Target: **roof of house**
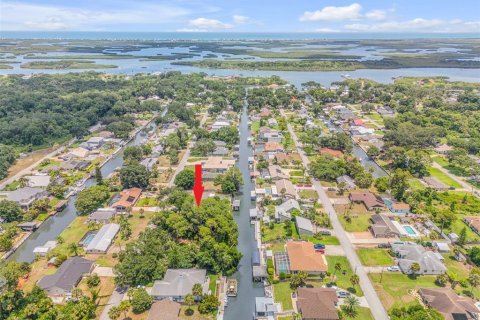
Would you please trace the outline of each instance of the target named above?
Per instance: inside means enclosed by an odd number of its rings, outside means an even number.
[[[121,197],[117,202],[112,205],[112,207],[132,207],[136,202],[140,196],[142,191],[142,189],[138,188],[129,188],[131,189],[126,189],[121,192]]]
[[[44,192],[44,190],[40,188],[34,187],[25,187],[14,190],[15,191],[10,191],[2,192],[3,195],[6,195],[6,199],[10,201],[18,202],[22,202],[23,201],[28,200],[37,195],[40,193]]]
[[[339,319],[338,312],[336,305],[339,302],[336,294],[336,290],[332,288],[297,288],[297,309],[302,315],[302,319],[311,319],[334,320]]]
[[[268,170],[269,174],[272,179],[277,178],[285,179],[289,177],[288,175],[284,173],[279,165],[270,165],[268,168]]]
[[[153,303],[148,314],[147,320],[176,320],[180,319],[179,315],[181,306],[179,303],[168,299],[164,299]]]
[[[44,289],[48,289],[53,287],[57,287],[62,289],[66,291],[69,291],[74,288],[79,281],[83,275],[88,273],[92,270],[93,262],[89,260],[85,259],[81,257],[74,257],[64,261],[55,274],[45,276],[37,283],[40,288]]]
[[[310,220],[306,218],[300,216],[296,216],[295,218],[296,220],[296,224],[299,230],[300,229],[301,229],[313,232],[313,226]]]
[[[442,144],[433,149],[435,150],[435,151],[440,153],[441,152],[448,152],[453,150],[454,148],[446,144]]]
[[[371,227],[372,232],[377,236],[377,235],[381,236],[387,233],[394,233],[398,235],[400,235],[400,233],[393,223],[392,222],[389,217],[383,214],[372,214],[371,218],[374,224]]]
[[[31,187],[47,187],[50,183],[51,177],[48,175],[34,175],[30,176],[25,176],[25,177],[28,181],[28,186]]]
[[[343,152],[339,150],[336,150],[328,148],[320,148],[319,152],[322,154],[327,154],[331,155],[335,157],[341,157],[343,156]]]
[[[276,161],[280,163],[284,161],[285,161],[289,162],[288,161],[289,158],[287,154],[283,152],[279,152],[275,154],[275,158],[278,160]]]
[[[255,300],[255,309],[257,313],[271,313],[271,312],[275,313],[280,312],[280,305],[277,303],[275,303],[273,298],[265,297],[256,297]]]
[[[391,207],[395,210],[410,210],[410,205],[406,203],[402,202],[394,202]]]
[[[446,268],[443,263],[435,253],[431,251],[427,251],[423,246],[413,243],[409,243],[397,244],[393,243],[392,246],[392,250],[400,256],[398,266],[405,272],[409,270],[412,263],[417,262],[420,266],[421,273],[426,272],[426,273],[437,272],[446,272]]]
[[[474,216],[472,217],[465,217],[464,219],[469,226],[473,227],[477,230],[480,230],[480,217]]]
[[[156,296],[165,296],[163,297],[172,296],[170,297],[184,296],[192,292],[193,284],[200,283],[203,287],[205,293],[208,289],[208,283],[206,283],[206,269],[168,269],[163,279],[155,281],[151,291],[151,295]]]
[[[252,273],[253,277],[266,277],[268,274],[266,268],[266,266],[254,265],[252,267]]]
[[[276,181],[275,180],[275,185],[279,193],[281,193],[283,188],[284,190],[285,188],[285,194],[296,196],[296,192],[295,188],[293,184],[290,180],[285,179],[281,179]]]
[[[284,216],[290,217],[290,213],[293,209],[297,209],[300,210],[300,206],[297,200],[293,199],[290,199],[275,207],[275,212],[278,213],[282,214]]]
[[[97,136],[99,137],[92,137],[87,140],[87,143],[100,143],[104,141],[104,138],[102,137]]]
[[[205,169],[227,169],[230,167],[235,165],[235,159],[223,159],[223,157],[218,156],[214,156],[212,157],[208,157],[207,160],[201,160],[196,162],[195,164],[202,164],[202,168]]]
[[[111,208],[100,208],[90,214],[89,216],[89,220],[97,221],[98,220],[108,220],[112,218],[115,215],[116,211],[115,209]]]
[[[419,293],[422,298],[428,305],[441,313],[446,320],[471,319],[477,319],[472,315],[480,313],[479,309],[475,305],[474,301],[470,297],[459,296],[452,290],[448,288],[420,288]]]
[[[327,272],[327,266],[322,255],[316,252],[314,248],[313,243],[306,241],[287,241],[286,246],[290,264],[290,270],[294,271],[317,272]]]
[[[284,150],[283,146],[279,143],[274,141],[269,142],[265,143],[265,145],[264,149],[266,152],[280,150]]]
[[[353,122],[354,125],[357,126],[362,126],[364,123],[365,122],[361,119],[354,119]]]
[[[120,228],[119,224],[112,223],[103,225],[88,245],[86,249],[88,251],[92,250],[105,252],[109,247]]]
[[[83,158],[87,156],[89,152],[89,150],[85,148],[81,147],[77,147],[77,148],[72,149],[67,153],[69,154],[79,158]]]
[[[368,191],[364,192],[358,192],[350,193],[349,197],[351,201],[356,202],[362,202],[368,209],[375,208],[382,208],[384,207],[384,203],[382,199],[378,196]]]

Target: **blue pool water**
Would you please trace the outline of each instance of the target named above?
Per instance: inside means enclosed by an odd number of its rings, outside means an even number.
[[[89,231],[83,238],[79,243],[80,245],[84,246],[88,246],[91,241],[92,241],[95,236],[97,232],[95,231]]]
[[[408,226],[403,226],[404,230],[410,235],[416,235],[416,233],[413,229],[412,227],[407,225]]]

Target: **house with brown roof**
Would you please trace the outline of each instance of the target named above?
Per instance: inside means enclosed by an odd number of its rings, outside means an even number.
[[[284,152],[284,148],[283,147],[280,143],[276,142],[266,142],[264,148],[264,152],[270,153],[279,152]]]
[[[117,212],[122,212],[129,208],[133,207],[134,205],[138,200],[141,194],[142,190],[143,189],[137,188],[129,188],[131,189],[126,189],[121,192],[120,194],[121,196],[119,200],[111,206],[117,210]]]
[[[296,198],[297,194],[296,190],[293,184],[290,180],[284,179],[279,180],[275,181],[275,186],[277,190],[278,194],[282,195],[283,198],[289,198],[293,199]]]
[[[459,296],[452,290],[448,288],[420,288],[418,292],[424,303],[428,306],[439,311],[446,320],[474,320],[479,319],[480,311],[476,306],[474,300],[468,297],[463,296]]]
[[[303,271],[309,274],[318,274],[327,272],[327,264],[326,260],[322,254],[315,251],[314,247],[312,242],[306,241],[288,241],[286,244],[287,253],[291,272],[295,273]]]
[[[288,165],[289,161],[289,157],[286,153],[282,152],[278,152],[280,153],[276,153],[275,156],[276,161],[278,164],[287,163]]]
[[[476,216],[472,216],[470,217],[466,217],[464,218],[464,222],[478,235],[480,235],[480,217]]]
[[[372,224],[369,228],[374,236],[374,237],[379,238],[388,238],[400,236],[400,232],[398,230],[392,222],[389,217],[383,214],[373,214],[371,217]]]
[[[219,174],[223,173],[229,169],[231,167],[235,165],[235,159],[224,159],[223,157],[219,156],[211,156],[213,157],[208,157],[207,160],[201,160],[194,163],[192,164],[201,164],[202,166],[202,171],[205,173],[210,173]]]
[[[167,299],[157,301],[153,303],[148,314],[147,320],[179,320],[180,309],[181,307],[180,303]]]
[[[339,319],[338,310],[337,311],[338,298],[336,294],[336,290],[331,288],[297,288],[297,301],[296,303],[298,312],[301,314],[303,320],[335,320]]]
[[[424,177],[423,179],[427,184],[430,187],[436,190],[437,191],[445,191],[449,189],[450,187],[438,179],[434,177]]]
[[[368,191],[364,192],[360,192],[350,193],[349,196],[350,201],[356,203],[363,203],[366,208],[370,211],[378,209],[381,210],[385,208],[384,203],[382,199],[378,196]]]

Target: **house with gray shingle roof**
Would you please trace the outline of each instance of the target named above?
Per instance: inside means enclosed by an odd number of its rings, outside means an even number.
[[[295,209],[296,209],[300,210],[300,206],[298,202],[294,199],[289,199],[280,205],[275,207],[275,219],[277,222],[281,222],[292,219],[291,218],[291,212]]]
[[[435,252],[427,250],[422,246],[417,244],[408,242],[409,243],[396,243],[392,244],[392,249],[398,258],[398,265],[401,271],[406,274],[412,274],[411,267],[413,263],[417,263],[420,265],[420,269],[416,274],[423,275],[437,275],[446,273],[447,269],[443,263],[443,258],[440,254],[436,254]]]
[[[163,279],[155,281],[150,294],[155,300],[170,299],[175,301],[182,302],[187,294],[191,294],[193,286],[197,283],[201,284],[204,293],[208,292],[209,282],[205,269],[168,269]],[[197,301],[201,297],[195,297]]]
[[[62,263],[55,274],[45,276],[36,284],[47,293],[47,295],[53,298],[64,298],[70,296],[73,288],[75,288],[82,278],[87,275],[93,270],[94,264],[92,261],[79,257],[73,257]]]

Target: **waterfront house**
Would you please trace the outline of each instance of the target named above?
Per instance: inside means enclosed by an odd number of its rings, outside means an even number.
[[[255,297],[255,309],[254,320],[262,320],[275,319],[278,313],[281,312],[281,303],[275,303],[273,298],[269,297]]]
[[[274,129],[267,127],[261,127],[259,130],[259,140],[265,142],[274,142],[281,143],[283,137],[282,133]]]
[[[298,312],[301,314],[301,319],[306,320],[335,320],[339,319],[337,307],[338,303],[338,299],[335,288],[304,288],[302,287],[297,289],[297,299],[296,303]]]
[[[90,151],[87,149],[83,147],[78,147],[70,150],[66,155],[62,156],[62,159],[69,160],[69,159],[78,158],[83,158],[87,157]]]
[[[211,131],[216,131],[222,128],[228,127],[230,126],[230,122],[225,120],[216,120],[211,126]]]
[[[400,236],[400,232],[390,219],[389,217],[383,214],[373,214],[371,217],[372,224],[369,228],[376,239],[377,238],[389,238],[396,237]]]
[[[71,296],[72,289],[75,288],[83,277],[91,273],[94,267],[94,263],[92,261],[79,257],[73,257],[63,262],[62,264],[54,274],[45,276],[36,284],[47,293],[46,294],[56,302],[62,302],[64,298]]]
[[[100,148],[104,143],[105,141],[103,137],[91,137],[85,142],[87,149],[92,150]]]
[[[376,210],[380,210],[384,209],[384,204],[382,199],[378,196],[368,191],[364,192],[353,192],[349,194],[349,198],[351,202],[356,203],[360,203],[364,204],[364,205],[368,211]]]
[[[284,152],[284,148],[283,147],[280,143],[276,142],[266,142],[264,148],[264,152],[269,153]]]
[[[120,199],[111,206],[111,207],[116,209],[118,213],[119,212],[125,212],[127,208],[132,208],[138,200],[141,194],[142,190],[143,189],[137,188],[129,188],[131,189],[126,189],[121,192],[120,195],[121,195]]]
[[[296,216],[295,219],[297,230],[300,236],[301,235],[311,236],[314,234],[314,230],[312,222],[308,219],[301,216]]]
[[[221,174],[225,172],[231,167],[235,166],[235,159],[223,159],[223,157],[213,156],[212,157],[208,157],[207,160],[201,160],[194,163],[194,165],[197,164],[201,164],[203,172],[206,173]]]
[[[90,214],[87,220],[89,222],[93,222],[102,224],[109,223],[117,213],[116,209],[112,208],[99,208]]]
[[[278,192],[282,197],[284,199],[294,199],[297,197],[297,193],[295,188],[293,184],[290,180],[284,179],[279,180],[275,181],[275,186]]]
[[[225,147],[219,146],[217,146],[211,154],[211,155],[216,156],[227,156],[229,152],[229,149]]]
[[[289,268],[292,273],[296,273],[301,271],[305,272],[309,274],[318,274],[327,272],[327,264],[326,260],[323,255],[315,251],[313,243],[308,241],[287,241],[286,246],[289,262]]]
[[[337,184],[338,186],[341,182],[342,183],[345,185],[345,189],[348,190],[354,190],[356,187],[356,185],[354,181],[350,176],[346,175],[339,176],[341,177],[336,178]]]
[[[46,188],[50,184],[51,178],[48,174],[39,174],[35,175],[29,176],[25,176],[23,177],[27,180],[27,184],[29,187],[36,188]]]
[[[166,299],[154,302],[149,310],[147,320],[180,320],[180,314],[181,304],[177,302]]]
[[[282,169],[279,165],[270,165],[268,168],[268,177],[267,179],[277,180],[284,179],[288,179],[289,177],[289,175],[285,174]]]
[[[112,243],[120,228],[119,224],[112,223],[103,225],[90,242],[85,249],[86,253],[96,253],[105,254]]]
[[[283,222],[291,219],[291,215],[292,211],[296,209],[300,211],[300,207],[298,201],[294,199],[288,199],[288,200],[279,205],[275,207],[275,221],[278,222]]]
[[[165,274],[163,279],[155,281],[150,294],[155,300],[168,299],[179,302],[183,302],[186,295],[191,294],[193,286],[197,283],[201,284],[204,293],[208,293],[209,283],[209,278],[206,273],[206,269],[168,269]],[[195,297],[195,300],[199,300],[201,297]]]
[[[33,202],[37,200],[47,196],[49,194],[44,189],[36,187],[25,187],[10,191],[4,191],[0,192],[0,200],[4,199],[7,200],[12,201],[16,203],[23,209],[29,209]]]
[[[480,312],[476,305],[476,303],[473,299],[466,296],[459,296],[451,288],[420,288],[418,292],[422,300],[425,305],[436,310],[447,320],[475,320],[479,319]]]
[[[420,265],[420,269],[416,274],[423,275],[435,275],[444,274],[447,270],[443,263],[443,258],[440,254],[427,250],[423,246],[413,243],[394,243],[392,246],[392,251],[398,256],[398,265],[401,271],[406,274],[412,274],[411,267],[412,263],[417,263]]]

